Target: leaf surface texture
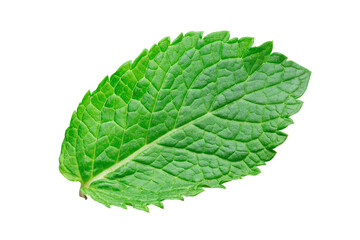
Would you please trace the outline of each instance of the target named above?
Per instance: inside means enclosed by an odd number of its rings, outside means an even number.
[[[106,76],[94,92],[87,93],[72,116],[70,125],[65,134],[60,157],[60,171],[69,180],[82,182],[81,192],[106,206],[114,205],[125,208],[129,205],[135,208],[147,211],[150,204],[162,207],[162,201],[166,199],[183,199],[183,196],[194,196],[202,192],[204,187],[223,188],[223,183],[250,175],[257,175],[260,171],[257,166],[263,165],[274,157],[276,153],[273,149],[285,141],[287,135],[280,131],[293,123],[289,117],[300,110],[303,102],[297,99],[305,92],[311,72],[279,53],[272,53],[272,42],[266,42],[260,46],[253,47],[253,38],[230,38],[229,32],[213,32],[204,37],[201,32],[190,32],[184,35],[180,34],[172,43],[168,37],[163,39],[148,50],[144,50],[136,60],[124,63],[110,78]]]

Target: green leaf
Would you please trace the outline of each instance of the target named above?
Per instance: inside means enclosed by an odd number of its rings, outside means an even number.
[[[303,102],[297,99],[305,92],[310,76],[310,71],[291,61],[279,53],[272,53],[272,42],[267,42],[257,47],[253,47],[253,38],[233,38],[229,40],[229,32],[214,32],[202,38],[202,32],[190,32],[184,35],[180,34],[172,43],[168,37],[163,39],[149,50],[145,49],[135,61],[125,62],[110,78],[105,77],[94,92],[87,92],[77,109],[72,116],[70,126],[66,131],[60,157],[60,171],[68,180],[81,182],[81,196],[87,195],[106,206],[114,205],[125,208],[129,205],[148,212],[148,205],[152,204],[162,208],[162,201],[166,199],[183,199],[183,196],[194,196],[202,192],[204,187],[217,188],[224,188],[223,183],[246,176],[260,174],[259,166],[272,159],[276,153],[273,149],[285,141],[287,135],[280,131],[293,123],[289,117],[300,110]]]

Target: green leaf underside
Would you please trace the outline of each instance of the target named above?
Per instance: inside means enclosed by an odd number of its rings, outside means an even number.
[[[229,39],[229,32],[212,32],[203,38],[202,32],[190,32],[184,35],[180,34],[172,43],[168,37],[163,39],[149,50],[145,49],[135,61],[124,63],[110,78],[106,77],[94,92],[87,92],[77,110],[72,116],[70,126],[66,131],[60,157],[60,171],[69,180],[82,182],[81,191],[106,206],[114,205],[125,208],[129,205],[137,209],[148,211],[149,204],[163,208],[162,201],[168,199],[183,199],[183,196],[194,196],[202,192],[204,187],[223,188],[223,183],[250,175],[257,175],[260,171],[257,167],[272,159],[276,153],[273,149],[285,141],[287,135],[280,131],[292,123],[290,116],[298,112],[303,102],[297,99],[305,92],[311,72],[279,53],[272,53],[272,42],[267,42],[257,47],[252,47],[254,38]]]

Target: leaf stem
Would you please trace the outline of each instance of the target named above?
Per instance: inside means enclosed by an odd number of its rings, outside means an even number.
[[[81,191],[82,186],[83,187],[82,183],[81,186],[79,190],[79,196],[85,199],[86,200],[87,200],[87,196]]]

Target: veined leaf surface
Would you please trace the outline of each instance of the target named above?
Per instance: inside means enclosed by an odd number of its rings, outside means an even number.
[[[229,32],[213,32],[203,38],[201,32],[190,32],[184,35],[180,34],[172,43],[168,37],[163,39],[148,50],[144,50],[136,60],[124,63],[110,78],[106,76],[93,93],[88,92],[72,116],[70,126],[66,131],[60,157],[60,171],[68,180],[81,182],[80,195],[87,195],[106,206],[114,205],[125,208],[129,205],[135,208],[147,211],[150,204],[162,207],[162,201],[168,199],[183,199],[183,196],[194,196],[203,191],[203,187],[223,188],[223,183],[250,175],[256,175],[261,171],[257,168],[273,158],[276,153],[273,149],[285,141],[287,135],[280,131],[293,123],[289,117],[300,110],[303,102],[297,99],[305,92],[311,72],[279,53],[272,53],[272,42],[266,42],[260,46],[252,48],[253,38],[233,38],[229,40]]]

